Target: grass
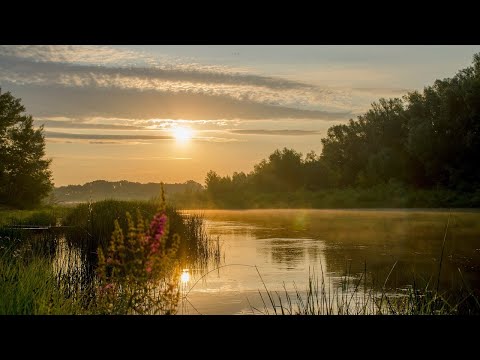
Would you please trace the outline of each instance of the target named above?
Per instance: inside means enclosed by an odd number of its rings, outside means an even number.
[[[127,226],[126,212],[129,212],[135,218],[138,211],[145,218],[151,219],[158,209],[158,201],[131,201],[105,200],[100,202],[79,204],[71,210],[63,220],[63,225],[73,227],[66,232],[67,243],[80,250],[85,260],[96,264],[96,253],[99,246],[105,250],[114,229],[114,221],[118,220],[120,226],[126,234]],[[173,235],[178,234],[181,239],[178,251],[179,258],[184,267],[202,268],[209,260],[220,261],[220,247],[218,239],[213,239],[206,234],[204,227],[204,219],[201,215],[185,216],[172,207],[167,207],[166,211],[169,221],[170,232],[167,241],[167,247],[171,244]]]
[[[55,273],[54,261],[53,257],[44,255],[32,250],[29,246],[15,244],[4,238],[0,238],[2,245],[2,250],[0,254],[0,314],[18,315],[57,314],[81,314],[86,312],[82,297],[84,293],[67,291],[75,285],[75,279],[70,279]]]
[[[112,235],[116,219],[126,231],[126,211],[134,214],[138,211],[147,219],[151,218],[158,210],[158,203],[153,201],[115,201],[111,200],[79,205],[73,208],[56,208],[25,211],[2,210],[2,221],[0,227],[0,314],[95,314],[110,313],[111,309],[105,309],[96,295],[97,277],[96,279],[97,251],[98,246],[106,246]],[[181,236],[180,251],[177,260],[180,268],[189,265],[197,269],[210,258],[215,260],[220,258],[219,242],[211,239],[204,230],[203,217],[197,216],[184,217],[170,206],[167,210],[171,235],[177,233]],[[10,225],[56,225],[60,222],[69,228],[42,231],[13,228]]]
[[[368,280],[367,270],[353,281],[350,275],[344,275],[338,287],[326,282],[322,271],[319,276],[314,272],[310,272],[307,287],[303,292],[293,283],[293,291],[288,289],[283,285],[284,291],[282,292],[268,290],[259,272],[259,276],[265,288],[265,296],[259,291],[260,296],[264,307],[261,309],[251,306],[251,312],[268,315],[480,315],[480,302],[478,297],[465,283],[463,288],[452,291],[440,291],[430,284],[419,289],[414,279],[412,284],[404,289],[404,293],[392,292],[387,290],[386,284],[395,264],[380,289],[373,279]]]
[[[62,292],[57,286],[57,282],[53,272],[51,264],[44,258],[36,258],[26,263],[15,261],[0,260],[0,271],[1,275],[0,288],[1,295],[0,300],[0,314],[18,315],[23,314],[33,315],[40,314],[74,314],[81,313],[81,309],[72,300],[65,297]]]
[[[63,217],[67,215],[70,210],[68,207],[54,206],[56,207],[48,207],[35,210],[0,210],[0,227],[4,226],[19,225],[28,225],[51,226],[55,226]]]

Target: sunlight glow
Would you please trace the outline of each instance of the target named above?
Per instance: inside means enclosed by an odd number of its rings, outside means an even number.
[[[184,284],[185,284],[189,282],[190,278],[189,270],[187,269],[183,269],[183,271],[180,278],[183,285]]]
[[[193,131],[191,128],[183,127],[177,127],[172,129],[173,136],[174,136],[177,142],[187,142],[192,139],[193,135]]]

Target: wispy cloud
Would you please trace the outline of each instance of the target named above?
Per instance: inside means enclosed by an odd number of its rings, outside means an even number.
[[[197,136],[192,139],[198,141],[215,142],[223,143],[232,142],[237,142],[241,141],[241,140],[233,138],[213,137],[211,136]]]
[[[183,97],[199,95],[219,97],[244,102],[291,108],[300,110],[323,111],[324,107],[334,108],[337,113],[347,114],[349,109],[345,105],[345,94],[343,90],[320,88],[303,82],[236,71],[223,67],[206,67],[198,64],[172,63],[159,62],[145,54],[137,54],[132,51],[113,49],[106,47],[97,47],[62,46],[58,47],[46,46],[33,47],[29,46],[10,47],[0,45],[0,80],[7,84],[26,87],[36,86],[49,89],[53,87],[78,89],[84,91],[91,91],[105,89],[111,92],[136,91],[142,94],[146,92],[156,92],[165,96],[179,95]],[[129,63],[133,58],[140,59],[141,65]],[[124,63],[131,65],[120,65]]]
[[[289,118],[294,119],[337,120],[348,119],[349,112],[314,110],[300,108],[292,106],[284,106],[244,99],[239,99],[229,96],[199,93],[180,92],[176,93],[147,90],[142,91],[111,88],[93,88],[27,85],[10,85],[3,90],[10,90],[16,93],[20,93],[25,104],[31,113],[44,118],[53,117],[114,117],[132,119],[140,118],[147,119],[182,119],[199,120],[268,119]]]
[[[52,159],[82,160],[117,160],[120,158],[117,156],[110,156],[98,155],[94,156],[72,155],[59,155],[57,156],[53,156]],[[128,156],[126,157],[122,157],[122,159],[127,160],[133,160],[138,161],[145,160],[149,161],[150,160],[191,160],[194,158],[188,157],[184,157],[162,156],[146,156],[140,157],[138,156],[134,157]]]
[[[96,140],[94,141],[88,141],[89,144],[103,145],[116,144],[120,144],[123,142],[119,141],[100,141]]]
[[[365,93],[377,95],[395,95],[400,96],[406,94],[414,89],[398,88],[352,88],[352,92],[357,93]]]
[[[175,137],[168,135],[155,135],[133,134],[87,134],[71,133],[59,132],[45,131],[45,138],[50,139],[89,140],[89,143],[96,144],[109,144],[117,142],[118,143],[122,141],[167,140],[174,140]],[[238,139],[206,136],[197,136],[191,139],[194,141],[221,142],[235,142],[239,141]]]
[[[151,64],[155,62],[154,58],[144,53],[137,51],[117,49],[107,46],[81,45],[0,45],[0,55],[41,62],[73,63],[84,64],[102,64],[104,65],[113,64],[117,65],[126,64],[132,65],[137,64]]]
[[[244,73],[248,70],[242,67],[237,67],[221,65],[201,64],[197,62],[194,58],[174,56],[163,54],[156,54],[154,56],[146,51],[114,48],[110,46],[92,45],[0,45],[0,55],[14,57],[20,59],[31,60],[45,63],[49,62],[58,63],[88,65],[114,67],[153,67],[157,69],[171,69],[190,71],[200,70],[201,71],[229,73],[227,72]]]
[[[180,126],[211,126],[215,127],[236,126],[242,122],[238,119],[230,120],[223,119],[213,120],[169,119],[153,118],[149,119],[133,118],[105,117],[96,116],[90,117],[75,117],[69,118],[64,116],[60,117],[37,117],[33,118],[37,126],[43,125],[47,128],[67,128],[90,129],[95,129],[99,128],[104,129],[131,130],[163,130],[173,128]]]
[[[230,130],[229,132],[237,134],[250,135],[273,135],[294,136],[315,135],[319,135],[319,131],[309,130],[290,130],[286,129],[280,130],[268,130],[258,129],[260,130],[252,129],[245,129],[241,130]]]
[[[84,65],[61,62],[42,62],[3,55],[0,46],[0,64],[4,77],[10,76],[10,81],[22,83],[32,80],[37,83],[56,84],[71,86],[114,86],[122,88],[155,89],[161,90],[168,89],[175,89],[175,83],[181,83],[178,89],[192,89],[198,84],[232,84],[238,86],[262,86],[266,88],[281,90],[298,89],[306,89],[315,90],[314,86],[300,82],[280,78],[240,73],[229,72],[221,69],[207,71],[200,67],[181,68],[171,67],[166,68],[156,67],[108,67],[104,65]]]
[[[87,123],[75,120],[67,121],[42,120],[36,119],[35,121],[36,125],[44,125],[46,129],[51,128],[76,129],[100,129],[123,130],[140,130],[147,129],[144,127],[128,125],[111,124],[97,123]]]
[[[120,134],[122,135],[114,134],[86,134],[68,133],[45,131],[45,136],[48,138],[76,139],[99,140],[170,140],[175,138],[173,136],[165,135],[144,135],[138,134],[133,135],[129,134]]]

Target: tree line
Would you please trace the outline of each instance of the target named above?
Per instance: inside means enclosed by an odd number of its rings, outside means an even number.
[[[472,65],[458,72],[454,77],[435,81],[433,85],[425,87],[422,92],[416,91],[410,92],[401,98],[381,99],[373,104],[368,111],[347,123],[330,127],[321,142],[323,146],[320,156],[311,151],[305,156],[292,149],[276,150],[266,159],[255,165],[250,173],[234,172],[232,176],[219,176],[214,170],[207,173],[205,181],[207,195],[218,205],[243,205],[252,193],[273,193],[355,188],[360,190],[377,186],[392,185],[421,190],[444,189],[460,193],[476,192],[480,187],[480,169],[478,162],[480,151],[480,54],[474,54]]]
[[[53,191],[53,201],[58,203],[79,202],[96,201],[108,199],[127,200],[147,200],[158,196],[161,187],[161,183],[149,183],[145,184],[123,180],[124,181],[113,181],[97,180],[80,185],[71,185],[55,187]],[[183,192],[187,193],[202,190],[202,185],[192,180],[190,180],[184,183],[162,184],[167,196],[179,192]]]

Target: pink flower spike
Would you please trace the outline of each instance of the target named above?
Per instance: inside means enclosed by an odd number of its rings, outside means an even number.
[[[157,213],[154,217],[150,225],[150,229],[151,235],[153,238],[158,239],[165,234],[167,218],[166,214],[162,213],[163,214]]]

